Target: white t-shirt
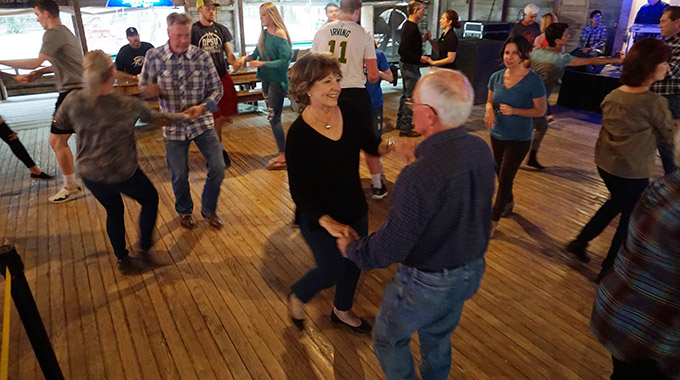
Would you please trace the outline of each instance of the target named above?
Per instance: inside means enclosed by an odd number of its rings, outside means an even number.
[[[337,58],[340,63],[343,78],[340,84],[342,88],[365,88],[366,77],[364,73],[364,59],[376,59],[375,47],[372,37],[357,23],[350,21],[337,20],[321,27],[315,35],[311,50],[315,52],[330,52]]]

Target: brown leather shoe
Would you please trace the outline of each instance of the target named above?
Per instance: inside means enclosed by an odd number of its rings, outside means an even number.
[[[195,227],[195,223],[192,216],[190,215],[180,216],[180,225],[184,228],[188,229],[192,229]]]
[[[211,215],[206,215],[202,213],[202,215],[206,220],[210,226],[216,229],[221,229],[223,226],[223,224],[219,217],[215,214]]]

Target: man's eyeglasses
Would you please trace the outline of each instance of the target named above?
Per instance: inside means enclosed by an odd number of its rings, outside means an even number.
[[[404,103],[408,108],[412,110],[416,106],[424,106],[430,108],[433,112],[434,114],[438,116],[437,110],[432,107],[432,106],[427,104],[414,102],[412,98],[406,98],[405,102]]]

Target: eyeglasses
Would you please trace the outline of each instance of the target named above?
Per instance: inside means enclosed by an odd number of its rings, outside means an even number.
[[[428,104],[414,102],[412,98],[406,98],[405,102],[404,103],[408,108],[412,110],[416,106],[424,106],[430,108],[434,114],[438,116],[438,114],[435,108]]]

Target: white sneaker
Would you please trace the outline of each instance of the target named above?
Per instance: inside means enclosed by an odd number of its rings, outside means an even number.
[[[81,197],[84,195],[79,185],[74,189],[68,189],[64,187],[61,189],[54,195],[48,198],[50,202],[55,203],[61,203],[76,199]]]

